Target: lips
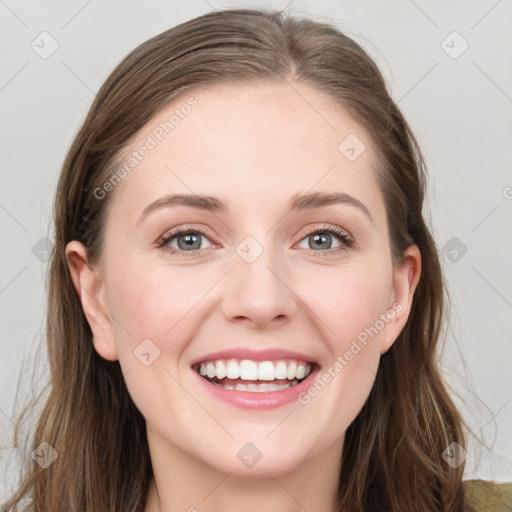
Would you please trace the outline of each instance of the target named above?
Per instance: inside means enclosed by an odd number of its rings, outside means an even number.
[[[244,350],[241,349],[211,353],[193,361],[191,366],[195,373],[200,376],[209,391],[219,398],[243,407],[256,407],[260,408],[273,407],[289,402],[296,397],[295,387],[303,388],[302,383],[311,373],[315,373],[319,366],[311,357],[296,352],[280,349],[260,351]]]

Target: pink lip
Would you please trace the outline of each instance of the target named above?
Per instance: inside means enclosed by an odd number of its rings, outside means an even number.
[[[265,392],[251,392],[226,389],[211,383],[193,370],[193,372],[205,388],[205,390],[218,399],[241,408],[250,409],[270,409],[279,407],[285,405],[298,399],[299,394],[306,391],[313,383],[320,369],[316,364],[310,373],[303,381],[296,385],[279,391]]]
[[[199,363],[222,359],[235,359],[239,360],[248,359],[256,361],[261,361],[289,359],[293,359],[299,361],[303,361],[312,364],[316,362],[310,357],[300,353],[284,349],[268,349],[260,351],[257,351],[249,349],[230,349],[211,353],[196,359],[191,362],[191,366]]]

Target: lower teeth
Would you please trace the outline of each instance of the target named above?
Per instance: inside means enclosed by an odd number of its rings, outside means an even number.
[[[304,379],[299,380],[295,379],[285,384],[266,383],[256,384],[252,383],[250,384],[246,384],[238,383],[240,384],[231,385],[227,384],[223,385],[214,381],[207,379],[208,381],[217,386],[232,390],[254,392],[262,392],[277,391],[291,387],[296,385]]]

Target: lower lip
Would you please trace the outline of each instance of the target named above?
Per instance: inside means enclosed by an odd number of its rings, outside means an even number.
[[[223,401],[241,408],[250,409],[269,409],[276,408],[297,400],[299,394],[307,390],[313,381],[319,370],[317,366],[303,381],[296,385],[281,390],[268,392],[250,392],[224,388],[211,383],[192,369],[193,372],[200,381],[207,391],[217,398]]]

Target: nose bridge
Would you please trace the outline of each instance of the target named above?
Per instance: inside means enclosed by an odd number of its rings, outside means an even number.
[[[295,308],[295,296],[286,284],[286,264],[284,260],[284,253],[272,243],[271,232],[260,236],[258,241],[255,236],[248,236],[239,243],[235,250],[233,263],[234,267],[231,277],[231,283],[225,303],[225,314],[232,318],[243,317],[251,319],[256,324],[262,327],[276,318],[286,317],[292,315]]]

